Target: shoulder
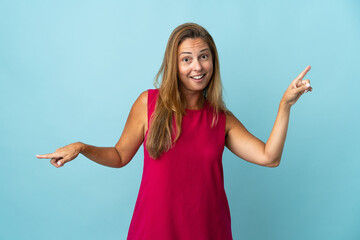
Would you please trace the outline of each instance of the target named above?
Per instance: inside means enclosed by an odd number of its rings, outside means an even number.
[[[148,101],[148,95],[150,90],[146,90],[141,93],[136,101],[140,102],[139,103],[139,104],[144,105],[146,106]]]
[[[148,90],[145,91],[143,91],[138,97],[134,103],[132,108],[134,109],[132,110],[143,110],[145,109],[146,111],[148,99]]]
[[[159,90],[157,89],[149,89],[144,91],[143,91],[136,100],[134,104],[133,105],[132,110],[138,114],[140,114],[145,118],[143,119],[147,119],[147,115],[148,109],[151,113],[154,108]]]
[[[135,101],[132,106],[129,116],[128,115],[127,125],[132,126],[132,125],[136,126],[136,128],[146,129],[147,117],[147,110],[148,94],[148,90],[146,90],[141,93]]]
[[[136,119],[140,120],[140,119],[145,121],[147,118],[148,101],[149,93],[150,90],[146,90],[140,93],[140,94],[135,101],[132,106],[130,114],[133,116],[135,116]]]

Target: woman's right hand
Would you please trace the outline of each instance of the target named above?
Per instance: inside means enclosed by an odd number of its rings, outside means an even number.
[[[288,88],[285,92],[282,98],[281,102],[291,107],[293,105],[297,102],[297,101],[304,93],[313,91],[312,90],[312,86],[311,88],[309,79],[307,79],[303,80],[303,79],[307,73],[311,68],[311,66],[309,65],[294,79]]]
[[[72,143],[63,147],[59,148],[53,153],[41,155],[36,155],[37,158],[42,159],[51,159],[50,162],[53,165],[58,168],[62,166],[66,163],[74,159],[78,156],[81,151],[83,144],[84,143],[78,142],[74,143]]]

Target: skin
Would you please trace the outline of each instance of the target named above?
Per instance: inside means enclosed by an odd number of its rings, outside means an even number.
[[[279,105],[277,116],[269,138],[266,143],[263,142],[251,134],[234,115],[230,114],[226,115],[225,143],[226,147],[237,156],[245,160],[262,166],[271,167],[275,167],[279,165],[281,159],[289,122],[290,109],[305,92],[312,91],[309,79],[302,80],[311,67],[307,66],[291,83],[283,95]],[[53,153],[35,156],[40,159],[51,159],[50,163],[58,168],[76,158],[80,153],[95,162],[106,166],[118,168],[125,166],[130,162],[144,140],[145,134],[148,128],[147,117],[147,91],[144,91],[138,98],[133,105],[130,112],[122,134],[119,140],[114,147],[98,147],[78,142],[67,145],[58,149]],[[178,52],[178,75],[180,82],[180,90],[184,95],[188,109],[201,109],[204,103],[203,90],[210,81],[213,71],[212,57],[208,44],[199,38],[194,39],[186,39],[180,44]],[[190,77],[205,74],[202,80],[195,80]]]
[[[187,108],[194,109],[201,109],[205,99],[204,98],[202,93],[204,88],[207,86],[211,78],[213,71],[212,55],[209,48],[208,44],[198,37],[197,39],[187,39],[182,42],[179,47],[178,52],[179,59],[178,60],[178,75],[180,82],[180,91],[183,93],[187,103]],[[195,80],[190,77],[202,75],[205,74],[202,80]]]

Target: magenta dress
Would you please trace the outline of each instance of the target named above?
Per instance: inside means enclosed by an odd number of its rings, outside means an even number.
[[[174,147],[165,153],[158,159],[152,159],[145,148],[147,132],[144,143],[144,165],[143,174],[138,196],[128,234],[127,240],[232,240],[230,211],[224,187],[222,157],[225,141],[225,128],[226,118],[224,113],[220,113],[218,123],[215,127],[211,128],[213,114],[211,106],[206,102],[202,110],[187,110],[182,122],[182,132]],[[148,120],[153,112],[158,94],[158,90],[148,90]]]

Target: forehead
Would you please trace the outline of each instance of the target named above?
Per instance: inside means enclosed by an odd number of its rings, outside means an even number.
[[[200,38],[191,39],[193,38],[187,38],[179,45],[178,52],[180,53],[185,51],[186,52],[194,52],[199,51],[205,48],[209,48],[208,44],[202,39]]]

